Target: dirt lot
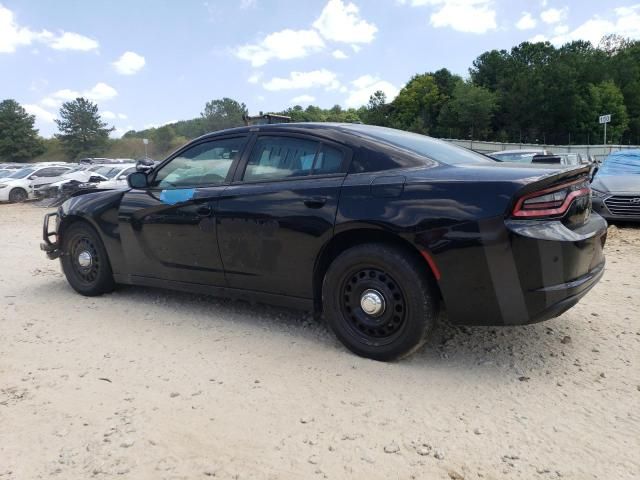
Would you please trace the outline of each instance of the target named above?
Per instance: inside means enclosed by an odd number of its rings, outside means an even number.
[[[612,230],[607,248],[608,264],[604,280],[576,307],[556,320],[532,326],[513,328],[439,328],[426,347],[411,358],[391,365],[358,358],[344,350],[322,324],[303,313],[185,294],[130,287],[96,299],[81,298],[68,287],[57,262],[48,261],[38,249],[43,211],[30,205],[0,207],[0,479],[115,477],[137,479],[228,478],[363,478],[490,479],[505,478],[640,479],[640,229],[628,227]]]

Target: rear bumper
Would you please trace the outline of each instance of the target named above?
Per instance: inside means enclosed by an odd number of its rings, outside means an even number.
[[[471,248],[468,253],[458,250],[450,262],[459,275],[448,285],[444,284],[451,270],[443,267],[441,287],[450,323],[464,325],[521,325],[535,323],[559,316],[578,302],[601,278],[604,272],[605,261],[603,249],[606,240],[607,222],[597,214],[593,214],[581,228],[570,230],[559,221],[513,220],[493,219],[490,224],[480,226],[482,248]]]

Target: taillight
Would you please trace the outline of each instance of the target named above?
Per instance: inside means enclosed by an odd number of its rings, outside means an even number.
[[[511,214],[515,217],[526,218],[556,217],[564,215],[576,198],[592,195],[588,179],[580,179],[527,194],[519,198]]]

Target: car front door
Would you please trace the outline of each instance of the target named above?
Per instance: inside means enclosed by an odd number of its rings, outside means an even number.
[[[224,286],[224,274],[217,242],[215,211],[217,200],[230,180],[246,141],[246,134],[203,141],[184,149],[149,175],[149,187],[145,189],[131,189],[124,194],[119,211],[120,233],[125,256],[130,274],[139,277],[138,283],[146,278],[160,279],[209,285]]]
[[[229,287],[312,299],[312,273],[318,253],[333,234],[340,189],[344,179],[350,151],[343,146],[308,136],[258,134],[249,153],[245,155],[233,182],[219,198],[216,211],[219,245]]]

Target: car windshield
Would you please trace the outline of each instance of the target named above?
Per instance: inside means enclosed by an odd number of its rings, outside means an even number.
[[[33,173],[36,170],[32,168],[26,168],[19,170],[14,173],[13,174],[8,176],[7,178],[12,179],[21,179],[26,177]]]
[[[456,146],[446,142],[422,135],[389,128],[369,126],[354,124],[352,125],[345,125],[343,128],[357,135],[370,138],[376,140],[402,148],[445,164],[484,163],[493,163],[492,159],[468,149]]]
[[[640,150],[633,153],[618,153],[611,155],[604,160],[597,174],[598,176],[617,175],[640,175]]]
[[[109,179],[110,179],[114,178],[121,169],[120,167],[103,166],[93,170],[95,172]]]
[[[491,156],[500,161],[504,162],[527,163],[532,163],[533,157],[541,152],[528,152],[506,153],[501,153],[499,152],[490,154]]]
[[[3,178],[8,176],[14,171],[8,170],[0,170],[0,178]]]

